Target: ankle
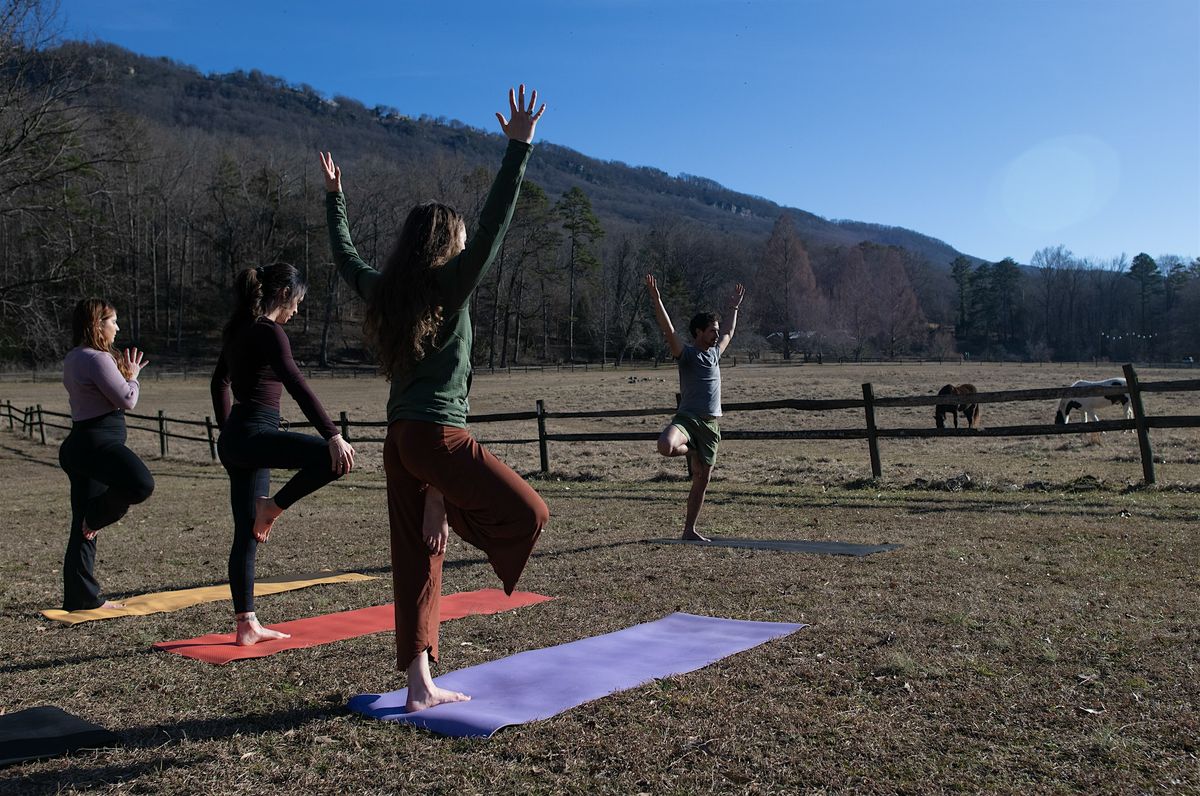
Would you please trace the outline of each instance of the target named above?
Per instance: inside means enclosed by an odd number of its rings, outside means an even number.
[[[240,624],[245,623],[252,623],[257,622],[256,614],[253,610],[249,612],[246,612],[235,614],[235,621]]]

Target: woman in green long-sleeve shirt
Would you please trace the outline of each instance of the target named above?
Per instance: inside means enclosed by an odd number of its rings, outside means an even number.
[[[408,672],[408,711],[471,698],[433,685],[428,662],[437,660],[442,564],[449,529],[485,553],[508,594],[512,592],[549,514],[545,503],[523,479],[472,438],[466,429],[471,372],[472,325],[469,313],[470,298],[496,256],[513,214],[536,126],[546,106],[535,111],[537,94],[533,92],[527,107],[523,84],[518,93],[509,92],[510,120],[496,114],[508,142],[503,162],[486,200],[473,237],[467,243],[464,222],[453,208],[434,202],[418,205],[407,217],[395,248],[379,271],[361,260],[350,237],[340,171],[329,152],[321,154],[327,192],[327,217],[334,259],[344,280],[367,302],[365,330],[391,383],[387,409],[388,429],[384,452],[394,586],[398,664]]]

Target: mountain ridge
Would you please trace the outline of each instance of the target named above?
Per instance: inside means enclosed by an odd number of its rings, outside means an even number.
[[[293,140],[299,133],[312,148],[336,139],[340,155],[383,154],[415,165],[429,158],[454,154],[474,166],[492,167],[503,145],[502,136],[450,119],[406,115],[393,107],[378,105],[370,109],[357,100],[340,95],[328,98],[306,84],[294,84],[256,70],[206,74],[170,58],[143,55],[109,43],[68,42],[60,46],[108,77],[95,92],[127,115],[144,118],[163,126],[270,139]],[[734,191],[708,178],[685,174],[672,176],[660,169],[595,158],[561,144],[543,141],[527,175],[552,195],[560,195],[576,184],[586,190],[598,215],[646,225],[664,217],[678,217],[748,239],[764,241],[779,213],[789,212],[800,236],[811,246],[851,246],[863,242],[900,246],[942,267],[961,255],[976,263],[983,259],[964,254],[940,239],[907,228],[847,219],[830,220],[802,209],[784,206],[764,197]]]

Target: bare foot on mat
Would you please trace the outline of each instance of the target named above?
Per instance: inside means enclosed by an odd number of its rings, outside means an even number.
[[[704,535],[702,535],[694,529],[685,529],[682,535],[682,540],[708,542],[712,540]]]
[[[412,686],[410,683],[406,707],[406,711],[410,713],[430,708],[443,703],[470,701],[471,697],[460,692],[450,691],[433,686],[431,691],[421,690],[420,694],[414,695]]]
[[[429,668],[429,655],[427,649],[415,657],[408,667],[408,687],[406,703],[406,712],[413,712],[430,708],[443,703],[469,701],[471,697],[465,694],[440,688],[433,683]]]
[[[251,646],[262,641],[290,638],[291,635],[261,626],[254,614],[237,618],[236,645],[241,646]]]

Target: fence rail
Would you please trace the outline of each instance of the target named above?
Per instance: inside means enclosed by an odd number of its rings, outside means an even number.
[[[512,364],[502,367],[477,366],[473,368],[473,375],[557,372],[627,370],[651,369],[668,366],[668,361],[660,359],[628,360],[617,361],[537,364]],[[327,367],[299,366],[308,378],[318,377],[333,378],[372,378],[378,376],[378,367],[367,365],[344,365]],[[174,367],[156,366],[146,371],[147,380],[159,381],[174,378],[207,378],[211,376],[214,366],[211,362],[192,365],[188,364]],[[54,367],[43,369],[15,370],[0,370],[0,382],[60,382],[62,377],[62,370]],[[730,367],[737,367],[738,356],[730,356],[724,364]],[[743,355],[740,359],[744,362],[755,361]]]
[[[1107,360],[1068,360],[1045,362],[1029,362],[1001,360],[898,356],[893,358],[867,357],[827,357],[819,365],[815,357],[807,360],[798,355],[790,360],[751,354],[744,352],[723,356],[722,367],[736,367],[739,363],[769,367],[786,368],[807,366],[825,368],[854,365],[947,365],[966,368],[985,365],[1020,367],[1061,366],[1070,365],[1094,367],[1105,364]],[[501,367],[478,366],[473,368],[473,375],[508,375],[521,373],[616,371],[673,368],[673,362],[663,359],[626,359],[619,362],[610,359],[602,362],[565,362],[542,364],[512,364]],[[378,375],[378,368],[366,365],[300,366],[307,377],[348,378],[372,378]],[[156,381],[174,378],[209,378],[214,364],[198,362],[171,367],[156,365],[147,372],[147,378]],[[43,369],[15,370],[0,370],[0,382],[61,382],[62,372],[56,366]],[[1194,363],[1174,361],[1140,363],[1145,367],[1195,372],[1199,366]]]
[[[1082,387],[1026,389],[980,393],[968,396],[938,395],[876,397],[872,383],[862,384],[863,397],[850,399],[782,399],[724,404],[724,413],[776,410],[812,411],[863,410],[863,425],[852,428],[817,429],[731,430],[722,433],[723,440],[867,440],[873,477],[882,477],[879,439],[1052,436],[1110,431],[1136,431],[1145,484],[1156,483],[1149,429],[1200,428],[1200,415],[1149,416],[1144,412],[1142,393],[1200,392],[1200,378],[1140,383],[1132,364],[1123,366],[1127,387]],[[965,428],[878,427],[875,409],[987,403],[1037,401],[1128,394],[1134,416],[1132,420],[1111,420],[1060,425],[1044,424]],[[480,414],[469,417],[471,426],[491,423],[536,421],[537,436],[486,440],[488,444],[538,444],[541,473],[550,473],[549,443],[573,442],[655,441],[658,431],[550,433],[546,421],[673,415],[673,407],[548,412],[545,401],[538,399],[534,411]],[[155,422],[155,426],[129,425],[130,429],[158,435],[161,457],[169,454],[169,440],[205,443],[215,461],[217,428],[209,415],[201,420],[168,418],[161,410],[155,415],[126,413],[127,418]],[[7,419],[9,428],[32,438],[36,432],[44,445],[46,427],[70,431],[71,426],[47,421],[45,417],[69,419],[71,415],[44,409],[40,404],[18,409],[7,399],[0,408],[0,423]],[[357,443],[383,443],[383,438],[355,436],[352,430],[385,428],[388,422],[376,420],[353,421],[342,411],[337,421],[345,440]],[[205,428],[204,436],[180,434],[168,429],[174,425]],[[296,422],[287,427],[312,428],[310,422]]]

